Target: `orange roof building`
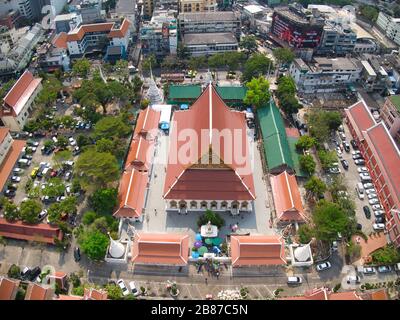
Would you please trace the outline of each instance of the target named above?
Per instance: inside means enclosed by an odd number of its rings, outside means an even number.
[[[11,174],[12,170],[16,163],[20,155],[22,150],[26,143],[24,140],[14,140],[11,136],[9,128],[4,127],[0,127],[0,151],[1,149],[0,158],[0,190],[4,190],[3,189],[7,182],[8,178]]]
[[[283,222],[303,222],[306,220],[299,190],[295,175],[290,175],[286,170],[280,174],[275,176],[271,176],[270,180],[271,184],[277,219],[278,221]]]
[[[281,236],[270,236],[259,235],[255,236],[231,236],[230,249],[231,251],[232,267],[249,266],[281,265],[286,264],[284,242]]]
[[[29,116],[31,106],[35,98],[40,91],[42,87],[41,83],[42,79],[40,78],[35,78],[30,71],[26,70],[4,97],[4,102],[0,110],[0,117],[6,127],[13,131],[21,131]]]
[[[107,292],[104,290],[100,290],[93,288],[85,288],[84,291],[84,295],[83,300],[107,300],[108,298]]]
[[[67,47],[70,55],[75,56],[81,56],[89,50],[96,48],[105,37],[109,39],[112,46],[123,46],[126,53],[129,44],[130,32],[130,24],[129,20],[125,19],[121,22],[112,22],[88,24],[81,25],[68,32],[66,39]],[[64,41],[60,40],[60,45],[63,45]]]
[[[50,244],[54,244],[54,239],[56,238],[62,241],[63,234],[60,228],[51,226],[49,224],[43,223],[32,225],[21,222],[23,221],[9,222],[5,218],[0,218],[0,235],[7,238],[22,240],[42,242]]]
[[[136,124],[126,160],[124,166],[125,168],[120,181],[118,200],[119,198],[119,206],[113,216],[119,217],[132,218],[138,220],[142,219],[142,211],[145,205],[146,192],[149,181],[148,171],[150,170],[153,159],[155,140],[157,136],[160,113],[148,107],[140,112]]]
[[[55,292],[50,286],[46,285],[41,285],[34,283],[29,283],[26,293],[25,298],[25,300],[51,300],[54,298]]]
[[[0,277],[0,300],[15,300],[18,290],[20,282],[19,280],[15,280],[9,279],[2,277]]]
[[[171,140],[163,196],[166,200],[168,210],[184,210],[195,206],[199,209],[211,208],[215,210],[230,210],[234,215],[240,210],[248,211],[251,207],[250,202],[255,199],[255,191],[249,151],[245,113],[231,110],[224,102],[211,83],[193,104],[189,110],[174,112],[172,124]],[[208,203],[204,207],[202,203]],[[187,137],[184,140],[181,136]]]
[[[168,233],[163,234],[155,233],[144,233],[138,232],[135,237],[132,247],[132,262],[136,264],[167,265],[185,266],[188,262],[189,252],[189,236],[187,235]]]
[[[311,290],[305,291],[304,295],[297,296],[281,297],[280,300],[364,300],[356,291],[340,292],[334,293],[328,288],[323,287],[321,288],[316,288]]]

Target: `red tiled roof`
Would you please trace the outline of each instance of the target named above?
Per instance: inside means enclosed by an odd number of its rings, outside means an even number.
[[[139,115],[137,119],[135,128],[134,132],[134,136],[136,136],[140,134],[151,133],[151,131],[157,130],[159,121],[161,114],[161,112],[155,110],[150,107],[148,107],[145,109],[140,111]]]
[[[58,48],[62,48],[67,49],[67,41],[68,37],[67,33],[63,32],[57,34],[54,38],[52,42],[53,45]]]
[[[344,110],[347,116],[359,139],[363,140],[362,132],[368,129],[376,124],[376,123],[369,109],[364,100],[361,100]]]
[[[349,292],[344,292],[330,293],[329,296],[329,300],[363,300],[355,291],[351,291]]]
[[[132,262],[142,264],[179,265],[186,265],[188,261],[189,251],[189,236],[187,235],[168,233],[163,234],[153,233],[144,233],[140,232],[136,234],[132,247]]]
[[[284,244],[281,236],[267,236],[261,235],[259,236],[231,236],[231,253],[232,265],[233,267],[242,266],[265,265],[279,265],[286,264]]]
[[[4,103],[9,107],[13,109],[15,115],[18,115],[29,99],[40,84],[42,79],[40,78],[34,78],[33,74],[27,70],[24,73],[17,81],[4,98]]]
[[[47,286],[40,285],[35,283],[29,283],[26,293],[25,300],[51,300],[54,296],[54,291],[51,287]]]
[[[220,97],[213,86],[209,85],[194,103],[188,111],[176,111],[174,114],[168,163],[164,189],[164,199],[171,199],[234,200],[255,200],[255,192],[249,153],[246,122],[244,113],[230,110]],[[187,134],[195,132],[196,137],[188,137]]]
[[[360,296],[354,291],[334,293],[330,289],[323,287],[321,288],[316,288],[305,292],[304,295],[298,296],[285,297],[279,298],[282,300],[363,300],[361,296]]]
[[[69,295],[64,295],[60,294],[56,300],[83,300],[83,297],[79,296]]]
[[[2,277],[4,278],[0,278],[0,300],[14,300],[16,296],[20,282],[19,280],[13,280],[9,279]]]
[[[103,290],[99,290],[92,288],[85,288],[84,291],[84,295],[83,299],[86,300],[107,300],[108,296],[107,292]]]
[[[276,211],[277,219],[281,221],[304,221],[306,218],[303,213],[304,211],[299,190],[296,179],[295,175],[289,175],[286,170],[280,174],[276,176],[271,176],[270,180],[271,184],[274,202]]]
[[[119,208],[114,214],[114,216],[121,217],[140,217],[143,209],[145,198],[146,187],[148,182],[148,172],[141,172],[136,169],[132,168],[133,169],[124,172],[121,179],[120,183],[119,192]]]
[[[381,171],[385,179],[385,181],[391,193],[393,200],[400,209],[400,152],[385,125],[382,122],[369,129],[364,133],[364,136],[367,141],[370,148],[373,153]]]
[[[10,149],[0,165],[0,190],[2,190],[6,184],[7,180],[10,175],[13,168],[19,157],[22,150],[26,143],[26,141],[22,140],[14,140]]]
[[[120,27],[114,30],[115,22],[105,23],[86,24],[82,25],[76,29],[70,31],[67,36],[67,41],[78,41],[82,40],[86,33],[96,33],[100,32],[107,33],[107,36],[111,38],[118,38],[125,37],[127,30],[128,32],[130,22],[125,18]]]
[[[32,225],[26,224],[21,221],[13,222],[8,222],[5,218],[0,218],[0,235],[9,238],[32,241],[36,241],[54,244],[54,239],[55,237],[62,241],[62,231],[57,227],[53,227],[47,224],[43,223]]]
[[[145,139],[142,135],[138,135],[132,139],[127,157],[125,164],[125,169],[128,169],[134,167],[140,170],[147,170],[150,168],[153,155],[154,151],[154,141],[150,141]]]
[[[370,294],[371,298],[371,300],[389,300],[388,297],[388,293],[387,295],[386,289],[382,289],[375,291]]]
[[[7,136],[9,132],[9,128],[4,127],[0,127],[0,144],[2,143]]]

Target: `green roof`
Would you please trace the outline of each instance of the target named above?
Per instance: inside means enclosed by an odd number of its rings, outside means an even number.
[[[390,100],[399,112],[400,112],[400,95],[392,95],[391,97],[390,95]]]
[[[243,100],[246,94],[247,90],[247,88],[243,86],[217,86],[216,89],[217,92],[223,100]]]
[[[170,85],[169,88],[169,93],[168,98],[169,100],[182,99],[197,99],[200,95],[202,91],[200,85]]]
[[[294,166],[293,170],[294,169],[296,173],[296,176],[301,177],[308,177],[309,175],[303,170],[301,168],[299,159],[300,159],[301,154],[297,151],[296,144],[299,138],[295,137],[287,137],[292,158]]]
[[[257,112],[258,115],[262,133],[265,155],[269,169],[271,170],[280,166],[287,165],[294,170],[294,166],[287,137],[283,120],[279,111],[272,99],[269,106],[260,108]]]

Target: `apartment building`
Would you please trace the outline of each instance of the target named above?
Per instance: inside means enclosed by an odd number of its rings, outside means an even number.
[[[376,123],[368,107],[364,101],[359,101],[345,110],[347,123],[353,138],[357,143],[362,154],[365,160],[381,204],[386,214],[386,228],[388,232],[390,240],[394,243],[396,247],[400,247],[400,165],[400,151],[386,126],[382,123]]]
[[[126,18],[121,22],[114,22],[90,24],[84,24],[68,32],[66,40],[68,51],[71,57],[76,57],[81,56],[85,53],[102,50],[104,45],[111,47],[121,47],[125,53],[127,51],[130,39],[130,32],[129,27],[130,23]]]
[[[67,33],[70,31],[74,29],[83,23],[81,15],[75,12],[69,14],[57,15],[54,20],[56,31],[57,34],[63,32]]]
[[[290,67],[289,72],[294,80],[299,91],[304,93],[327,92],[331,92],[340,91],[357,82],[360,78],[362,68],[357,60],[348,58],[339,58],[331,59],[319,57],[315,57],[312,62],[308,63],[301,59],[296,58]]]
[[[393,138],[399,143],[400,143],[400,95],[393,95],[386,98],[384,105],[381,109],[380,115],[383,121],[390,133]]]
[[[356,33],[352,30],[350,26],[346,24],[327,20],[323,29],[322,37],[318,48],[317,49],[317,54],[331,54],[344,55],[353,52],[356,44],[357,37]]]
[[[4,98],[4,102],[0,110],[0,116],[3,123],[7,127],[12,131],[21,131],[25,124],[32,108],[33,101],[40,91],[42,87],[41,82],[42,78],[34,78],[33,74],[27,70],[23,74],[17,81]]]
[[[210,12],[217,11],[218,4],[217,0],[178,0],[179,2],[179,12],[183,13],[188,12]]]
[[[189,51],[192,56],[202,56],[225,52],[233,51],[237,51],[239,45],[237,39],[233,33],[213,33],[211,37],[210,34],[204,33],[192,33],[190,34],[185,34],[183,38],[183,42],[184,46],[188,48]]]
[[[235,15],[235,13],[231,11],[225,11],[221,12],[202,12],[180,13],[178,17],[178,22],[180,35],[182,36],[188,33],[219,33],[230,32],[234,34],[238,38],[240,37],[241,29],[240,30],[241,24],[240,17]]]
[[[395,18],[383,12],[380,12],[377,19],[376,23],[379,28],[383,31],[388,38],[397,44],[400,45],[400,18]]]

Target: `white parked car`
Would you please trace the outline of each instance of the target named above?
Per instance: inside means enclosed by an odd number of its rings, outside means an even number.
[[[375,210],[374,213],[375,217],[381,216],[385,214],[385,211],[383,210]]]
[[[363,273],[366,274],[374,274],[375,272],[375,268],[373,267],[364,267],[363,269]]]
[[[381,223],[376,223],[372,225],[374,230],[378,231],[379,230],[384,230],[385,226],[385,224]]]
[[[382,210],[383,209],[381,205],[379,204],[374,204],[373,206],[372,204],[372,209],[375,210]]]
[[[120,278],[117,282],[118,285],[121,289],[124,296],[126,296],[130,294],[130,293],[125,284],[123,280],[121,279]]]
[[[373,188],[369,189],[366,189],[366,194],[371,194],[376,193],[376,190]]]
[[[361,154],[361,151],[357,150],[356,151],[352,151],[351,154],[354,155]]]
[[[130,290],[131,288],[131,293],[136,297],[140,295],[139,291],[137,290],[136,285],[134,281],[130,281],[129,284]]]
[[[317,264],[316,268],[317,270],[318,271],[323,271],[331,268],[331,263],[328,261],[325,262]]]
[[[369,204],[372,205],[379,204],[379,199],[375,198],[371,199],[369,199]]]
[[[365,173],[363,172],[368,173],[368,169],[365,167],[361,167],[357,168],[357,171],[360,173]]]
[[[368,199],[373,199],[377,198],[377,194],[375,193],[371,193],[367,195]]]
[[[363,185],[364,189],[374,189],[374,185],[371,183],[366,183]]]
[[[362,179],[362,177],[367,178],[371,178],[369,174],[370,173],[364,172],[362,173],[359,174],[359,175]]]

